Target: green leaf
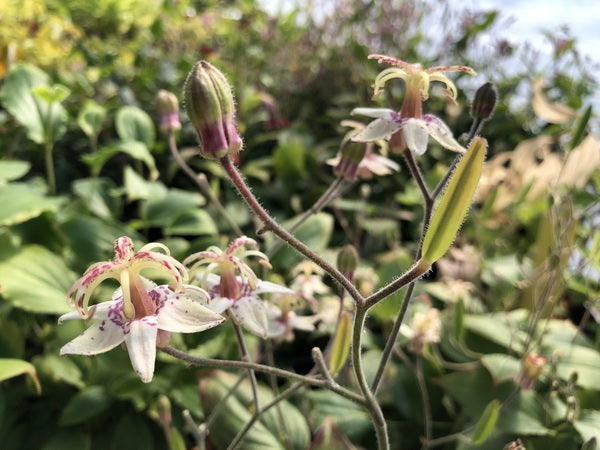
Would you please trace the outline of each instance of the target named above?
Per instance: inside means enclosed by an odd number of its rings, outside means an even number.
[[[2,358],[0,361],[0,382],[23,374],[26,374],[30,376],[34,382],[38,395],[41,394],[41,387],[36,372],[35,367],[30,363],[26,361],[15,359],[10,359]]]
[[[147,181],[136,172],[129,166],[125,166],[124,171],[124,186],[128,201],[141,200],[139,199],[162,198],[167,194],[167,188],[160,181]]]
[[[592,107],[593,106],[589,105],[583,114],[579,119],[576,126],[568,145],[569,149],[572,150],[580,144],[586,132],[588,124],[592,115]]]
[[[146,226],[163,227],[168,227],[173,223],[176,217],[187,211],[196,209],[204,204],[205,200],[200,194],[177,189],[169,189],[164,197],[158,198],[153,198],[149,199],[142,205],[141,214],[143,220]]]
[[[105,163],[116,154],[121,153],[125,153],[134,159],[142,161],[148,168],[150,172],[150,179],[155,179],[159,176],[156,168],[154,159],[147,147],[143,142],[137,141],[123,141],[108,147],[104,147],[92,154],[87,154],[82,157],[85,163],[89,165],[94,176],[99,175]]]
[[[24,64],[16,64],[11,69],[4,81],[0,94],[0,101],[3,105],[26,129],[28,138],[39,144],[45,143],[46,131],[49,127],[54,141],[64,134],[67,116],[65,109],[59,103],[49,104],[32,93],[33,88],[40,86],[48,86],[48,76],[38,68]],[[52,124],[47,124],[50,119]]]
[[[483,337],[494,343],[498,344],[506,348],[512,348],[514,351],[521,352],[526,338],[526,333],[512,322],[509,315],[502,313],[495,313],[493,314],[483,314],[477,315],[471,314],[465,315],[464,325],[466,329]]]
[[[72,308],[67,305],[66,294],[68,290],[77,277],[65,265],[62,258],[50,252],[44,247],[32,245],[24,248],[0,264],[0,283],[2,295],[5,299],[16,307],[36,313],[60,314],[70,312]]]
[[[78,125],[89,138],[95,138],[100,132],[102,128],[102,125],[106,115],[106,109],[103,107],[92,101],[88,101],[80,111],[77,120]]]
[[[84,387],[81,370],[72,359],[59,356],[58,353],[48,353],[50,354],[36,356],[33,361],[39,372],[42,378],[47,377],[56,382],[62,382],[81,389]]]
[[[580,411],[579,417],[573,423],[574,427],[581,436],[585,442],[595,438],[597,442],[600,441],[600,411],[596,410],[585,409]]]
[[[126,450],[137,449],[152,450],[155,448],[154,443],[154,438],[146,422],[140,416],[126,415],[120,418],[112,436],[110,450]]]
[[[322,212],[312,216],[307,220],[294,232],[294,236],[304,243],[317,253],[324,251],[329,243],[333,229],[333,216]],[[282,246],[272,257],[273,265],[290,268],[300,261],[303,257],[294,250],[286,246]],[[291,219],[283,223],[284,228],[288,228],[294,223],[295,219]],[[270,235],[267,239],[269,245],[275,241]]]
[[[87,209],[96,215],[104,219],[112,219],[119,214],[121,206],[121,202],[116,193],[117,188],[113,181],[108,178],[101,178],[96,177],[92,178],[78,179],[73,182],[72,190],[84,203]]]
[[[207,415],[217,406],[222,408],[210,427],[209,439],[219,448],[224,448],[229,445],[236,434],[252,416],[252,391],[249,383],[246,379],[229,397],[225,398],[238,380],[238,376],[220,371],[213,371],[210,376],[200,381],[200,393],[203,409]],[[259,419],[252,427],[241,443],[241,447],[248,450],[292,448],[298,450],[303,450],[307,448],[310,441],[310,433],[306,419],[300,411],[287,401],[283,401],[278,404],[281,412],[280,416],[275,407],[262,414]],[[272,391],[264,386],[258,385],[261,405],[264,405],[273,399]],[[283,418],[283,424],[279,421]]]
[[[277,176],[288,185],[295,186],[300,178],[301,179],[305,171],[306,150],[299,140],[280,145],[275,149],[273,157],[274,166]]]
[[[76,425],[86,421],[108,409],[110,405],[110,401],[104,388],[100,386],[91,386],[84,389],[73,396],[66,405],[63,410],[58,421],[59,425],[64,426]]]
[[[333,343],[332,350],[330,357],[330,369],[331,375],[335,377],[339,371],[344,365],[348,356],[350,348],[352,333],[352,321],[348,312],[343,312],[341,317]]]
[[[504,354],[486,354],[481,359],[482,363],[488,370],[497,384],[508,380],[512,380],[521,370],[521,363],[517,358]]]
[[[69,96],[71,92],[66,86],[60,84],[56,84],[52,86],[37,86],[32,88],[32,93],[38,98],[49,104],[56,103],[61,103]]]
[[[64,203],[66,199],[46,197],[39,189],[28,184],[20,183],[13,183],[4,186],[0,186],[0,218],[0,226],[8,226],[22,223],[39,216],[46,211],[57,211]]]
[[[164,230],[167,235],[188,235],[193,236],[211,234],[217,234],[218,232],[217,226],[212,218],[205,210],[199,209],[185,211],[174,219],[172,223]]]
[[[26,161],[16,160],[8,160],[4,161],[0,161],[0,185],[10,181],[18,179],[25,175],[30,169],[31,163]]]
[[[466,153],[461,159],[449,181],[441,200],[432,218],[423,241],[422,254],[422,260],[431,265],[444,255],[452,243],[465,217],[480,179],[486,152],[487,142],[482,138],[474,138]]]
[[[92,446],[92,441],[90,435],[81,431],[73,430],[59,430],[56,434],[51,437],[42,448],[42,450],[91,450]]]
[[[494,400],[489,403],[475,427],[475,429],[471,438],[473,444],[479,445],[485,442],[491,434],[495,426],[499,416],[500,408],[500,403],[498,400]]]
[[[461,297],[457,302],[454,308],[454,338],[459,342],[463,342],[465,333],[464,326],[464,322],[465,308],[463,299]]]
[[[151,118],[146,112],[135,106],[126,106],[119,109],[116,115],[115,125],[119,136],[123,141],[138,141],[144,143],[147,148],[152,148],[155,141],[155,130],[153,122]]]

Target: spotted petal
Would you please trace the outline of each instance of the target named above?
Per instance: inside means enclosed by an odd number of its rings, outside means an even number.
[[[351,111],[351,115],[360,115],[373,118],[379,118],[392,120],[398,115],[394,110],[385,108],[355,108]]]
[[[371,142],[387,138],[397,131],[402,127],[401,123],[396,122],[391,119],[377,119],[373,121],[351,138],[352,141],[357,142]]]
[[[135,321],[130,322],[130,332],[126,335],[125,340],[132,365],[135,371],[144,383],[149,383],[152,379],[154,370],[156,353],[156,342],[158,327],[156,316],[147,316]]]
[[[284,286],[267,281],[259,280],[257,284],[257,288],[253,292],[254,294],[271,293],[293,294],[294,291]]]
[[[221,323],[225,320],[222,316],[212,311],[208,308],[196,302],[188,296],[171,292],[162,307],[157,313],[158,323],[158,327],[162,330],[173,332],[180,332],[189,333],[202,331],[213,327]]]
[[[243,297],[236,301],[230,310],[237,322],[254,334],[266,338],[268,334],[268,328],[267,311],[261,300],[256,297],[248,296],[250,297]]]
[[[457,142],[454,138],[452,132],[446,124],[440,119],[433,115],[423,115],[422,121],[424,125],[431,137],[444,147],[450,150],[460,153],[465,153],[466,149]]]
[[[79,336],[63,346],[60,351],[60,355],[70,354],[93,355],[109,351],[121,343],[125,340],[125,334],[123,328],[110,321],[100,321],[95,323],[87,329]]]

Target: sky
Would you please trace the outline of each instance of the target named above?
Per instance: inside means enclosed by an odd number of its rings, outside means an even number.
[[[515,21],[505,30],[508,37],[515,41],[530,41],[535,47],[542,48],[549,46],[548,41],[544,38],[542,31],[555,29],[563,25],[567,26],[573,36],[577,38],[577,47],[583,55],[590,56],[595,62],[600,62],[600,0],[482,0],[476,1],[470,0],[464,1],[454,0],[454,4],[470,6],[476,9],[498,9],[504,18],[511,18]]]

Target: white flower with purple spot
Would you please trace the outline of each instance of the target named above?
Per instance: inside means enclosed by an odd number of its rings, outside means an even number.
[[[121,288],[116,291],[112,300],[100,303],[92,307],[93,312],[91,319],[95,322],[80,335],[62,347],[60,351],[61,355],[70,354],[93,355],[109,351],[124,342],[133,367],[144,383],[151,382],[154,371],[156,348],[166,346],[172,332],[192,333],[203,331],[222,323],[225,319],[201,304],[207,301],[208,295],[200,288],[189,285],[183,285],[183,292],[175,293],[166,285],[159,286],[148,280],[142,279],[144,285],[155,309],[154,313],[133,319],[127,319],[123,311],[124,301]],[[59,324],[66,320],[81,319],[80,315],[76,310],[59,317]]]
[[[223,296],[219,294],[222,281],[220,276],[211,273],[206,276],[199,275],[197,279],[203,279],[211,298],[209,302],[204,303],[208,308],[217,313],[227,315],[238,324],[242,326],[252,333],[264,338],[271,337],[269,322],[269,316],[267,307],[260,296],[264,294],[295,294],[290,288],[256,278],[254,288],[240,277],[235,277],[238,285],[236,297]]]
[[[462,154],[467,150],[455,140],[449,127],[438,117],[430,114],[426,114],[419,118],[412,117],[402,119],[400,114],[390,109],[378,108],[355,108],[351,114],[361,115],[377,119],[369,124],[351,139],[357,142],[369,142],[388,138],[393,134],[401,130],[407,146],[411,151],[418,155],[424,154],[427,148],[428,139],[429,135],[443,147]]]

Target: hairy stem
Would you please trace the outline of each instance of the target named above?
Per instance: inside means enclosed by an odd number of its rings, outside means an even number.
[[[240,350],[241,354],[243,360],[250,362],[250,356],[246,346],[241,327],[232,320],[231,322],[235,331],[236,336]],[[248,371],[249,378],[251,385],[253,397],[254,407],[254,412],[258,411],[260,406],[259,404],[258,385],[254,370],[249,368]]]
[[[288,232],[275,221],[258,202],[233,164],[230,158],[227,156],[220,159],[221,164],[242,197],[246,202],[251,210],[263,221],[265,228],[271,231],[292,247],[321,267],[341,285],[342,285],[358,305],[364,303],[364,298],[352,283],[339,271]]]
[[[373,425],[375,429],[379,450],[389,450],[389,441],[386,422],[381,409],[374,395],[370,389],[367,382],[362,365],[361,348],[362,333],[367,312],[367,308],[361,305],[356,308],[353,330],[352,343],[352,358],[354,370],[361,392],[365,400],[365,405],[370,414]]]
[[[204,366],[225,369],[251,369],[255,371],[274,375],[279,377],[297,381],[309,385],[330,390],[362,406],[366,405],[363,397],[337,384],[331,386],[328,381],[310,376],[301,375],[293,372],[261,364],[243,361],[223,360],[208,358],[195,357],[169,346],[160,349],[160,350],[191,365],[200,367]]]

